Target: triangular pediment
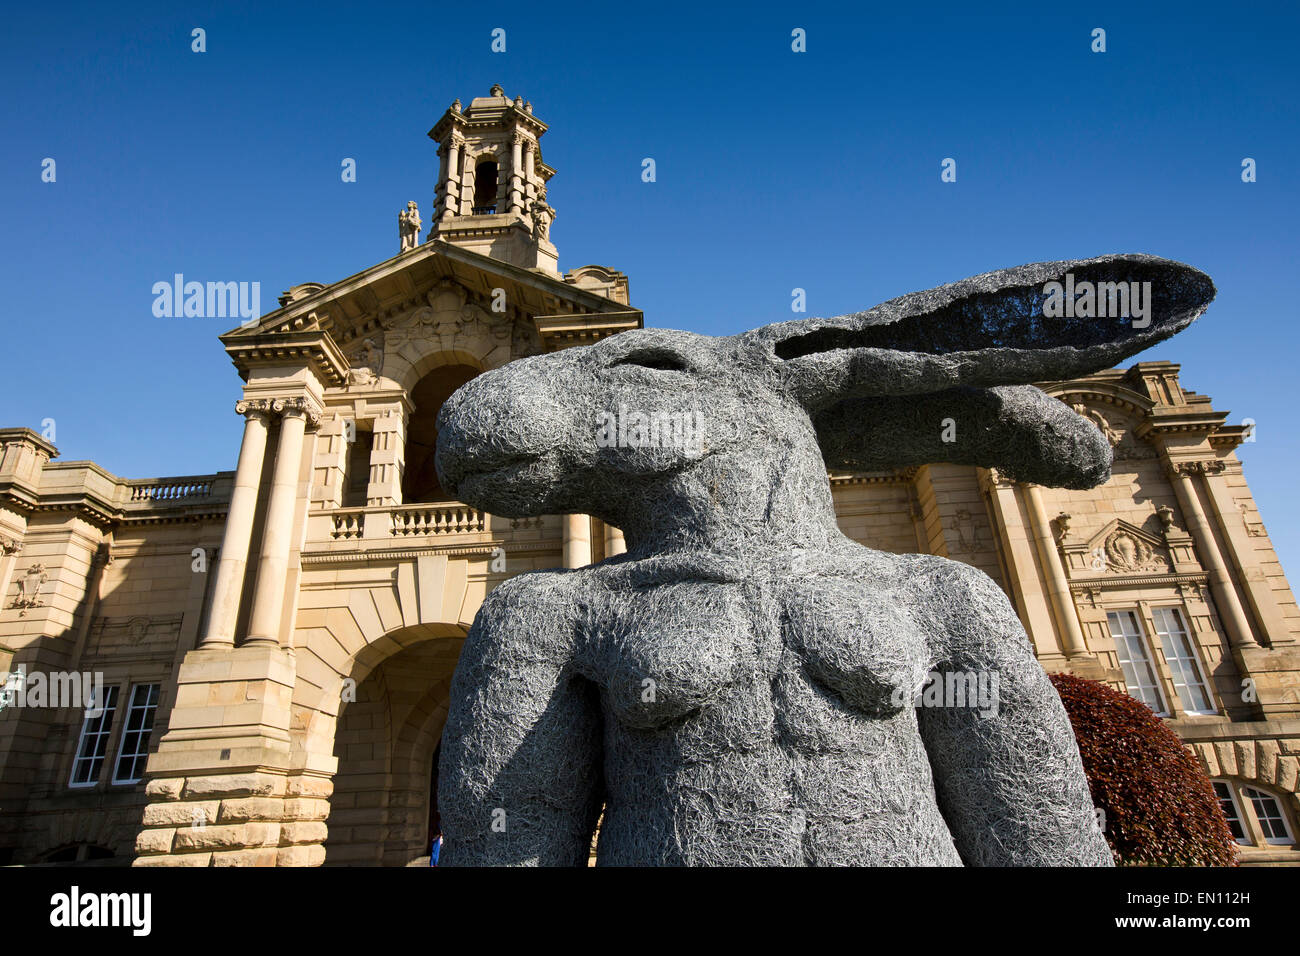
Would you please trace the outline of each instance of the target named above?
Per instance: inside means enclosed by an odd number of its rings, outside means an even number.
[[[284,295],[283,304],[254,323],[232,329],[220,338],[228,345],[277,333],[326,332],[346,352],[353,340],[401,315],[427,305],[430,296],[451,285],[462,290],[468,302],[490,310],[495,301],[509,318],[567,319],[566,326],[577,324],[599,329],[610,326],[611,332],[642,325],[640,311],[546,273],[526,269],[435,239],[331,285],[303,283]]]
[[[1168,573],[1172,571],[1172,564],[1166,543],[1163,539],[1123,519],[1114,519],[1086,541],[1085,549],[1105,565],[1101,570],[1113,573]]]

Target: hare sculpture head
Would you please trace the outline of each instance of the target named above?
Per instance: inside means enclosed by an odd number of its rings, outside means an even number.
[[[596,816],[604,804],[600,863],[1052,863],[1107,862],[1068,724],[1004,595],[985,575],[937,557],[881,554],[847,540],[837,529],[826,469],[879,470],[942,462],[991,467],[1019,481],[1083,490],[1109,477],[1111,447],[1093,424],[1030,384],[1085,375],[1111,366],[1188,326],[1214,297],[1210,278],[1186,265],[1141,254],[1023,265],[895,299],[853,316],[783,322],[727,338],[656,329],[628,331],[595,344],[519,360],[470,380],[445,403],[439,418],[437,465],[444,489],[496,515],[591,514],[624,531],[629,553],[585,569],[518,575],[490,593],[467,640],[457,672],[444,740],[441,803],[448,863],[580,863]],[[962,668],[1001,676],[999,715],[915,711],[909,703],[928,674]]]

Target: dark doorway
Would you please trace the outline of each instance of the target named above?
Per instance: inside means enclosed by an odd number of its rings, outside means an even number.
[[[437,437],[437,415],[443,404],[455,390],[479,374],[478,369],[465,365],[446,365],[433,370],[418,382],[410,395],[414,408],[407,429],[402,495],[404,503],[426,503],[450,500],[450,496],[443,491],[437,477],[434,459]]]

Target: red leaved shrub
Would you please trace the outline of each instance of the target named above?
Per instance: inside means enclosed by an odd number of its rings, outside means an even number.
[[[1193,866],[1236,866],[1236,846],[1208,776],[1175,734],[1146,705],[1102,683],[1065,674],[1051,674],[1051,678],[1071,719],[1095,806],[1103,811],[1104,831],[1118,865]]]

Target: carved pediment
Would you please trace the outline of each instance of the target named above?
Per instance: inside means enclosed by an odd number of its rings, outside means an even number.
[[[1087,542],[1090,569],[1095,572],[1119,574],[1156,573],[1172,573],[1173,565],[1164,541],[1139,527],[1121,519],[1115,519]]]

